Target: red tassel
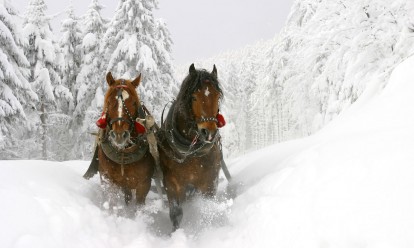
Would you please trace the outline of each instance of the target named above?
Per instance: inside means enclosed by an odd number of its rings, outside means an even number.
[[[135,122],[135,129],[138,134],[142,134],[146,132],[146,130],[144,126],[138,122]]]
[[[219,112],[219,115],[218,113],[216,117],[217,121],[217,127],[220,128],[225,126],[226,124],[226,122],[223,116],[223,114],[222,116]]]
[[[106,114],[104,111],[101,116],[96,122],[96,124],[99,128],[104,129],[105,129],[107,125]]]

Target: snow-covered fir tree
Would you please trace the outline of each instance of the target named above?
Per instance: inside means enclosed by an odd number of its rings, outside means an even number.
[[[49,23],[50,19],[45,13],[47,7],[43,0],[30,0],[27,9],[23,26],[23,32],[24,36],[28,42],[24,45],[24,51],[29,61],[31,73],[29,78],[33,89],[39,96],[39,102],[32,111],[30,120],[33,124],[32,135],[35,135],[36,141],[32,147],[32,154],[42,154],[37,156],[46,159],[62,159],[59,153],[65,153],[69,147],[66,147],[62,142],[64,135],[69,133],[66,129],[70,120],[68,116],[62,113],[59,107],[66,106],[68,102],[72,100],[72,96],[68,88],[63,85],[59,73],[59,48],[55,40]],[[35,144],[42,144],[40,147]],[[53,145],[49,144],[53,140]]]
[[[102,39],[106,29],[106,25],[108,21],[101,16],[101,11],[104,7],[100,4],[98,0],[92,0],[87,12],[83,18],[82,25],[83,29],[82,34],[83,39],[81,43],[82,57],[81,69],[76,79],[76,87],[78,90],[76,100],[76,107],[73,116],[73,125],[76,126],[75,141],[77,145],[74,148],[74,158],[89,158],[93,145],[91,141],[91,137],[87,132],[96,129],[95,121],[99,116],[102,111],[104,94],[103,90],[106,86],[104,57],[101,49]]]
[[[158,119],[160,115],[159,113],[165,103],[172,99],[172,90],[175,83],[171,66],[172,60],[170,54],[171,39],[164,23],[154,18],[152,11],[157,7],[155,0],[121,0],[114,16],[110,23],[104,38],[105,54],[109,58],[107,70],[112,72],[116,77],[133,78],[142,72],[142,83],[139,88],[141,99],[147,107]]]
[[[274,89],[273,85],[278,84],[282,86],[284,96],[290,96],[289,102],[285,106],[285,110],[289,111],[295,129],[303,135],[307,135],[317,130],[327,123],[358,99],[367,87],[378,84],[369,79],[376,75],[377,79],[386,79],[395,64],[412,54],[412,42],[414,37],[411,28],[410,13],[412,9],[406,1],[395,1],[391,4],[386,0],[368,1],[325,1],[297,1],[293,9],[286,27],[274,45],[274,56],[271,61],[272,67],[278,66],[281,70],[273,70],[273,79],[266,83],[267,88]],[[382,84],[374,87],[383,87]],[[388,80],[377,80],[385,82]]]
[[[21,28],[18,24],[17,15],[18,13],[8,0],[2,0],[0,3],[0,92],[0,157],[4,159],[9,158],[16,158],[22,155],[17,153],[17,147],[21,147],[22,141],[24,138],[24,131],[27,127],[26,123],[27,117],[25,113],[25,106],[29,107],[35,103],[38,99],[36,94],[32,90],[27,79],[29,76],[29,63],[23,52],[22,46],[25,42],[21,32]]]
[[[76,98],[78,89],[76,86],[76,78],[79,73],[80,69],[81,59],[81,43],[82,35],[79,24],[79,19],[75,16],[72,4],[67,11],[67,18],[62,21],[61,36],[59,43],[62,53],[63,59],[64,57],[62,68],[62,84],[68,88],[72,94],[75,100]],[[74,110],[75,106],[70,106],[65,112],[67,113]],[[76,101],[71,101],[71,103],[76,103]]]
[[[386,82],[394,66],[414,53],[414,29],[413,18],[414,4],[403,0],[390,2],[385,0],[365,1],[317,0],[295,1],[285,27],[277,37],[265,43],[259,43],[244,49],[223,54],[199,63],[200,67],[209,68],[214,62],[217,66],[222,83],[235,94],[237,87],[231,84],[247,85],[243,83],[250,78],[255,78],[257,87],[253,90],[251,98],[256,101],[247,103],[243,86],[238,88],[242,91],[231,97],[243,103],[243,108],[252,108],[249,117],[255,120],[254,129],[249,131],[252,138],[249,144],[254,148],[298,137],[310,135],[328,123],[362,96],[376,87],[385,87],[378,82]],[[223,140],[232,144],[228,150],[231,156],[248,148],[244,142],[232,141],[235,139],[243,141],[247,128],[236,115],[233,119],[228,118],[229,125],[235,124],[231,132],[223,128]],[[238,108],[226,99],[222,110]],[[234,144],[239,144],[236,150]],[[233,69],[226,69],[231,65]],[[184,64],[182,68],[189,67]]]
[[[225,95],[221,111],[227,119],[227,126],[222,129],[225,154],[232,156],[270,144],[308,135],[321,128],[366,94],[384,86],[381,82],[386,82],[393,68],[414,52],[414,4],[404,0],[396,0],[391,3],[386,0],[343,1],[339,0],[297,0],[294,4],[284,29],[274,39],[256,44],[237,51],[231,51],[197,63],[196,67],[210,69],[216,64]],[[158,119],[164,105],[177,93],[177,83],[172,74],[171,39],[164,21],[154,18],[152,12],[156,6],[156,0],[120,0],[115,15],[105,31],[105,23],[100,16],[101,7],[97,0],[93,0],[82,26],[81,52],[83,56],[75,87],[74,129],[80,132],[72,135],[67,126],[71,118],[63,113],[70,97],[69,91],[59,77],[59,69],[62,61],[53,38],[45,11],[44,1],[31,0],[24,26],[24,38],[19,38],[19,32],[13,20],[15,12],[4,3],[0,13],[2,43],[0,61],[0,76],[9,79],[1,80],[0,129],[3,149],[25,139],[27,146],[33,148],[32,154],[39,154],[41,141],[53,140],[57,145],[44,149],[50,153],[47,157],[55,159],[67,158],[68,154],[83,154],[84,159],[88,156],[91,142],[87,132],[94,129],[93,123],[101,111],[106,84],[103,78],[107,71],[112,71],[115,77],[133,78],[142,72],[143,82],[139,89],[140,97]],[[17,133],[17,120],[24,120],[25,115],[28,125],[23,134],[12,136],[9,131]],[[189,64],[177,68],[177,78],[181,81],[187,73]],[[22,45],[29,64],[30,73],[26,74],[27,63],[15,48]],[[70,139],[79,143],[76,152],[65,140]],[[27,87],[27,81],[32,82],[34,93]],[[36,92],[40,100],[36,104]]]

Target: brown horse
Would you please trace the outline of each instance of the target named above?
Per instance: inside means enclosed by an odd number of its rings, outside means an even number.
[[[220,136],[217,128],[224,125],[222,117],[219,113],[219,104],[222,97],[222,92],[217,77],[217,71],[215,65],[211,73],[204,70],[196,70],[193,63],[189,69],[189,74],[183,82],[179,93],[176,100],[172,105],[168,113],[168,115],[159,132],[159,136],[160,156],[161,166],[164,176],[163,180],[169,203],[170,213],[170,218],[172,222],[174,231],[178,228],[183,215],[182,204],[185,200],[187,192],[196,190],[200,192],[205,196],[214,197],[218,183],[219,172],[221,167],[222,155],[220,147]]]
[[[105,96],[104,111],[97,124],[102,129],[97,148],[98,164],[98,169],[103,183],[120,187],[123,191],[125,195],[125,200],[128,205],[132,198],[132,191],[136,190],[136,202],[140,205],[144,203],[151,186],[151,179],[154,173],[154,160],[149,151],[145,133],[145,129],[141,124],[137,122],[137,118],[141,119],[145,119],[145,112],[138,96],[136,89],[140,83],[141,75],[133,80],[128,80],[120,79],[114,80],[110,71],[106,77],[107,82],[109,86]],[[93,170],[92,165],[84,177],[87,178],[93,176]]]

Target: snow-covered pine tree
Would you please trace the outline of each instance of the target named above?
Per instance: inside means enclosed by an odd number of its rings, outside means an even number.
[[[289,113],[291,122],[289,128],[301,136],[310,134],[322,127],[358,99],[367,87],[383,87],[377,82],[385,82],[395,64],[413,53],[413,32],[410,28],[410,19],[413,9],[406,1],[400,0],[390,2],[385,0],[367,1],[345,1],[337,0],[329,1],[325,0],[319,1],[308,0],[304,1],[296,1],[286,27],[279,36],[278,42],[274,44],[274,56],[270,64],[277,65],[279,60],[284,66],[279,71],[273,71],[274,78],[280,81],[283,88],[282,95],[289,100],[287,105],[284,105],[285,111]],[[273,96],[268,96],[269,102]]]
[[[98,0],[92,0],[92,1],[86,14],[83,18],[83,22],[82,41],[81,45],[82,49],[82,61],[79,73],[76,80],[76,87],[78,90],[76,101],[76,107],[73,116],[73,125],[77,126],[75,135],[75,139],[77,144],[74,148],[74,158],[80,158],[85,159],[90,157],[93,144],[91,137],[87,132],[96,128],[95,122],[99,117],[102,112],[103,102],[103,87],[106,86],[105,75],[106,68],[103,62],[104,58],[101,47],[102,39],[106,29],[106,25],[108,21],[103,18],[100,13],[103,7]]]
[[[241,119],[241,115],[244,104],[239,104],[241,103],[243,88],[240,83],[239,74],[240,69],[238,66],[238,61],[229,60],[228,63],[217,64],[218,76],[222,86],[224,95],[220,111],[225,117],[227,122],[226,126],[220,131],[224,144],[227,144],[223,147],[225,155],[232,154],[240,154],[241,151],[244,151],[241,145],[241,138],[245,136],[245,131],[238,124]]]
[[[172,40],[166,22],[162,19],[156,19],[156,35],[154,41],[154,46],[158,48],[154,50],[157,60],[157,65],[159,69],[160,79],[162,87],[164,92],[171,93],[169,97],[177,95],[179,90],[179,86],[180,82],[174,77],[173,68],[173,63],[171,55],[173,41]]]
[[[29,78],[32,83],[32,89],[39,95],[39,102],[30,115],[30,119],[37,128],[32,129],[32,134],[37,139],[32,148],[32,155],[42,153],[36,158],[51,159],[62,159],[62,153],[67,153],[67,148],[62,142],[63,135],[69,133],[65,128],[69,122],[69,117],[60,111],[59,106],[64,106],[73,99],[70,91],[61,83],[61,79],[59,75],[59,50],[50,27],[49,18],[45,13],[47,7],[43,0],[30,0],[27,9],[23,26],[23,32],[24,36],[28,41],[24,47],[24,51],[29,61],[31,73]],[[53,146],[48,145],[49,141],[53,141]],[[40,147],[35,144],[42,144]]]
[[[298,69],[301,62],[297,63],[298,60],[291,59],[292,50],[294,45],[293,42],[302,43],[301,37],[290,37],[283,39],[279,36],[274,38],[273,44],[266,57],[267,59],[263,67],[266,68],[267,73],[263,79],[263,82],[260,87],[265,90],[263,97],[266,101],[271,123],[273,123],[272,138],[268,141],[273,142],[280,142],[297,137],[307,136],[311,133],[311,124],[307,125],[308,129],[301,128],[297,125],[290,125],[290,123],[297,123],[299,119],[307,118],[311,108],[308,96],[308,91],[301,88],[296,92],[297,84],[285,84],[285,82],[294,78],[301,82],[300,86],[304,87],[309,80],[305,78],[296,79],[301,75],[305,74]],[[307,108],[300,111],[291,111],[294,109],[293,105],[299,103]]]
[[[241,66],[240,77],[243,81],[242,101],[245,103],[240,114],[243,115],[244,127],[245,131],[243,141],[245,145],[245,149],[249,150],[255,147],[254,142],[255,144],[254,135],[256,130],[255,124],[259,121],[257,116],[254,112],[253,106],[254,106],[256,101],[256,97],[253,93],[257,86],[257,81],[254,64],[251,61],[249,56],[242,61]]]
[[[141,98],[147,107],[158,119],[163,105],[172,99],[172,88],[175,83],[172,71],[170,52],[170,40],[167,30],[163,24],[155,19],[152,12],[156,5],[156,0],[121,0],[119,4],[114,17],[111,21],[104,37],[105,54],[109,59],[107,70],[112,72],[116,77],[133,78],[142,72],[142,83],[139,88]]]
[[[25,152],[19,153],[17,148],[22,149],[21,145],[21,141],[25,139],[24,132],[27,127],[26,123],[27,117],[25,113],[24,108],[33,104],[38,100],[37,95],[33,92],[27,79],[29,75],[29,63],[23,52],[22,46],[24,41],[17,18],[17,12],[8,0],[2,0],[0,3],[0,92],[0,156],[2,159],[23,157]]]
[[[62,68],[62,84],[69,89],[75,100],[76,98],[78,89],[76,86],[76,78],[80,70],[81,58],[81,44],[82,34],[79,25],[79,18],[75,17],[73,5],[70,5],[67,11],[67,18],[62,21],[61,36],[59,43],[62,53],[63,59],[64,57]],[[74,110],[75,106],[68,106],[70,107],[63,112],[67,113]],[[76,101],[71,101],[71,103],[76,104]]]

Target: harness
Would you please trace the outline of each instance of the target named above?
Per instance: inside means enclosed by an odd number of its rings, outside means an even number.
[[[216,117],[203,117],[201,118],[200,118],[196,121],[197,123],[210,122],[214,122],[218,123],[218,121]]]
[[[111,143],[106,139],[105,141],[100,143],[102,150],[106,156],[107,157],[112,161],[122,166],[128,164],[130,164],[136,162],[140,160],[144,157],[148,150],[148,144],[144,140],[140,140],[143,142],[140,142],[131,146],[120,151],[111,145]]]
[[[189,129],[192,131],[197,133],[196,134],[192,141],[189,140],[180,133],[176,127],[175,122],[174,124],[173,114],[176,102],[174,101],[168,113],[166,121],[162,121],[162,126],[158,136],[161,140],[158,142],[160,146],[170,159],[172,159],[178,163],[183,163],[188,156],[195,157],[201,157],[207,154],[214,145],[217,144],[220,139],[219,133],[217,133],[212,142],[198,141],[199,133],[193,129]],[[213,117],[207,118],[201,118],[195,122],[198,122],[196,123],[212,121],[217,121],[217,119]],[[166,140],[171,150],[166,149],[163,145],[163,140]],[[162,120],[164,114],[165,106],[162,115]]]
[[[107,128],[103,135],[100,139],[100,144],[103,151],[108,158],[113,161],[123,166],[123,165],[133,163],[142,159],[148,150],[148,144],[145,135],[139,135],[135,138],[130,138],[132,139],[130,142],[132,145],[122,150],[118,150],[117,148],[113,147],[111,143],[108,139],[108,133]],[[136,122],[132,116],[132,115],[126,106],[122,95],[122,91],[127,87],[125,84],[125,80],[123,80],[120,85],[116,86],[118,90],[117,97],[121,100],[123,109],[124,109],[128,118],[119,117],[109,120],[109,129],[112,129],[112,126],[115,122],[120,121],[129,123],[130,128],[129,129],[130,133],[136,132],[137,134],[141,134],[137,129],[137,125],[142,125]],[[137,111],[137,118],[145,118],[146,115],[144,110],[145,106],[140,104]]]

